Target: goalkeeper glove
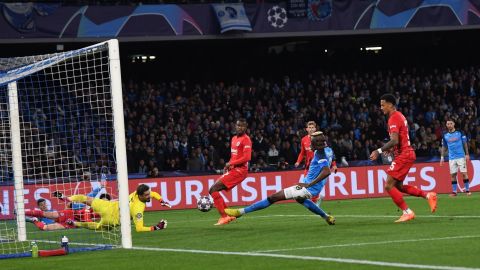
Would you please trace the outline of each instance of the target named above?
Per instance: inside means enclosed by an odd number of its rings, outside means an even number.
[[[167,202],[162,200],[161,202],[160,200],[160,204],[163,206],[170,208],[172,208],[172,206]]]
[[[153,231],[159,230],[166,229],[167,225],[167,220],[163,220],[163,219],[156,225],[151,227]]]
[[[52,197],[56,197],[56,198],[64,200],[63,199],[65,198],[63,193],[60,191],[56,191],[52,192]]]

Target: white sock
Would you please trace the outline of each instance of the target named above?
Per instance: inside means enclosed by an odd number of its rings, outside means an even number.
[[[402,212],[404,213],[402,214],[411,214],[412,212],[413,211],[409,208],[408,208]]]
[[[244,208],[240,208],[242,209],[239,209],[240,214],[244,215],[245,213],[245,212]]]

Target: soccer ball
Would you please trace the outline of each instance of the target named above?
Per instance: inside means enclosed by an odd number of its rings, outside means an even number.
[[[268,10],[267,13],[267,19],[271,26],[275,28],[281,28],[285,26],[288,20],[286,10],[283,8],[278,6],[274,6]]]
[[[208,196],[202,196],[198,199],[197,204],[197,209],[203,212],[207,212],[211,210],[213,204],[212,203],[212,202]]]

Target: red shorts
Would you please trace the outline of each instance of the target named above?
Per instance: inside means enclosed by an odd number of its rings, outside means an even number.
[[[402,181],[405,179],[416,158],[415,152],[413,151],[409,151],[407,152],[395,157],[392,163],[388,169],[387,172],[388,175],[392,176],[395,180]]]
[[[229,190],[237,185],[243,181],[246,177],[248,173],[248,169],[240,168],[233,168],[227,172],[222,175],[218,180],[222,182],[227,188]]]

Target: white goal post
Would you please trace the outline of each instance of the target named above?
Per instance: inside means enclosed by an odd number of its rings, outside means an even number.
[[[77,50],[59,53],[31,56],[0,59],[0,258],[5,254],[21,254],[29,251],[29,240],[57,244],[59,235],[70,235],[80,246],[100,244],[117,246],[121,237],[121,247],[132,248],[130,216],[128,198],[129,194],[120,62],[118,41],[113,39]],[[83,229],[71,229],[59,227],[38,225],[35,220],[25,215],[26,211],[37,211],[39,202],[43,200],[50,208],[56,206],[62,209],[48,209],[49,212],[69,211],[75,208],[51,196],[54,189],[62,191],[68,196],[77,194],[110,195],[119,201],[120,227],[105,231],[90,231]],[[112,180],[116,179],[116,187],[100,185],[105,179]],[[60,230],[49,234],[42,230]],[[13,204],[9,201],[13,190]],[[54,218],[53,222],[65,224]]]

